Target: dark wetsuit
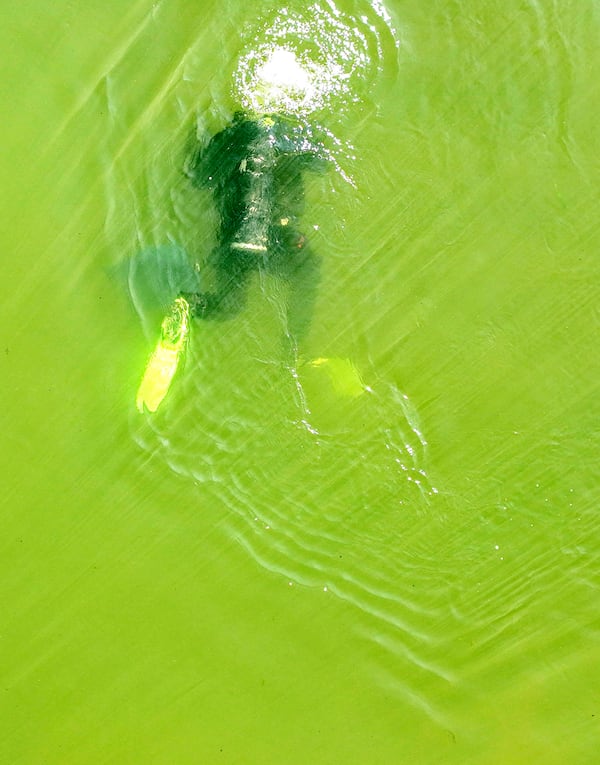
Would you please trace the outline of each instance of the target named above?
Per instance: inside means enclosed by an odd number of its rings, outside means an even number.
[[[290,296],[288,308],[288,332],[294,342],[300,339],[308,327],[319,276],[319,260],[307,245],[304,235],[298,229],[298,221],[303,208],[302,171],[308,168],[322,168],[325,163],[322,149],[312,141],[306,129],[281,115],[253,118],[238,112],[230,125],[213,137],[205,149],[196,151],[185,168],[194,184],[212,191],[220,216],[217,245],[209,260],[215,272],[215,291],[186,296],[191,304],[194,315],[205,318],[228,318],[244,307],[247,282],[253,271],[263,271],[277,275],[290,283]]]

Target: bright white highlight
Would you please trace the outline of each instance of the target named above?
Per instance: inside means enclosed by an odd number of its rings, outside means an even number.
[[[258,111],[295,111],[307,106],[313,100],[315,92],[315,76],[300,62],[295,53],[285,48],[277,47],[264,52],[264,58],[260,58],[255,63],[251,86],[244,94],[249,106]]]
[[[245,110],[258,113],[281,112],[306,117],[322,110],[339,112],[348,105],[360,99],[366,83],[374,80],[382,70],[384,58],[383,42],[389,39],[391,30],[386,19],[382,17],[376,8],[370,13],[356,17],[345,14],[335,6],[333,0],[319,0],[300,11],[292,11],[283,7],[260,27],[247,42],[234,75],[233,94]]]
[[[265,63],[257,69],[257,80],[263,83],[266,88],[288,90],[294,90],[308,92],[311,88],[311,79],[307,70],[302,66],[293,52],[276,47],[271,53]]]

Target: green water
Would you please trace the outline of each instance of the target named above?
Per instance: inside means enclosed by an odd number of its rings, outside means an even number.
[[[350,359],[372,391],[351,399],[335,392],[323,368],[304,368],[300,390],[283,360],[280,284],[255,282],[246,313],[229,323],[198,326],[172,397],[155,418],[137,414],[134,397],[150,347],[118,272],[123,260],[148,247],[174,242],[201,259],[215,223],[210,200],[189,187],[180,171],[195,113],[210,132],[220,128],[236,106],[227,83],[257,16],[276,17],[266,4],[198,2],[84,2],[16,3],[3,16],[2,225],[2,555],[0,645],[0,762],[26,765],[76,763],[405,764],[595,763],[600,742],[598,474],[598,196],[599,10],[593,2],[389,2],[392,33],[368,5],[344,0],[337,7],[373,27],[373,58],[353,102],[331,104],[329,143],[340,166],[306,180],[306,228],[324,263],[306,356]]]

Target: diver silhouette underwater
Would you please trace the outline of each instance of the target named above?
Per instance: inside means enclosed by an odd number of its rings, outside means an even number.
[[[147,366],[136,400],[137,409],[155,412],[167,393],[189,336],[192,318],[223,320],[233,317],[244,308],[249,279],[254,272],[274,274],[290,285],[287,312],[287,334],[291,348],[295,350],[308,329],[319,279],[320,261],[297,226],[304,204],[302,174],[306,169],[323,170],[327,161],[323,147],[313,141],[307,128],[298,122],[281,114],[253,116],[238,111],[230,123],[203,147],[197,143],[183,170],[195,187],[211,190],[219,215],[219,226],[216,245],[207,262],[214,275],[214,290],[207,292],[180,292],[162,323],[160,338]]]
[[[240,311],[245,303],[245,288],[251,272],[264,270],[290,281],[292,285],[292,299],[288,309],[288,333],[296,343],[306,332],[319,274],[319,260],[307,245],[305,236],[298,231],[297,224],[303,205],[302,171],[307,168],[318,169],[324,167],[325,160],[318,145],[311,142],[302,126],[279,114],[252,118],[239,111],[229,126],[212,138],[205,150],[197,149],[186,166],[186,172],[194,185],[211,191],[218,209],[220,221],[217,245],[209,262],[215,273],[216,291],[209,293],[186,295],[193,315],[204,318],[228,318]]]
[[[296,364],[298,357],[298,347],[308,330],[320,275],[320,259],[313,251],[298,227],[304,204],[303,175],[304,170],[323,171],[329,159],[323,146],[314,141],[309,129],[299,121],[279,113],[256,116],[239,111],[235,114],[232,121],[203,147],[197,142],[183,170],[196,188],[211,190],[219,215],[219,224],[216,245],[207,261],[213,273],[214,289],[210,291],[180,289],[162,322],[160,336],[146,367],[136,398],[138,411],[155,412],[167,394],[185,350],[193,319],[224,320],[237,315],[245,306],[247,285],[253,273],[273,274],[289,285],[286,322],[287,344]],[[367,390],[350,360],[335,358],[317,358],[306,363],[325,368],[337,392],[353,397]]]

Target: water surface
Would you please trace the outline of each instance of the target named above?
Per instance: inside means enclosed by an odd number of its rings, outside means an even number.
[[[594,762],[598,736],[597,379],[597,129],[598,14],[593,2],[560,8],[553,3],[328,3],[285,6],[175,2],[79,3],[62,1],[48,8],[31,1],[8,11],[1,33],[7,53],[3,81],[7,111],[3,131],[2,460],[4,467],[2,613],[2,762],[453,763]],[[339,395],[324,366],[290,370],[282,345],[284,293],[277,280],[254,280],[247,310],[233,321],[195,326],[184,370],[157,416],[139,415],[134,395],[153,341],[122,278],[124,261],[152,248],[179,248],[201,266],[213,239],[216,220],[210,196],[193,189],[182,172],[191,133],[215,133],[229,120],[267,47],[291,39],[313,74],[327,72],[327,40],[305,41],[313,13],[328,27],[344,85],[317,92],[309,114],[332,159],[327,173],[306,176],[304,226],[323,261],[321,284],[303,357],[348,359],[370,390],[355,397]],[[352,61],[343,59],[345,29]]]

